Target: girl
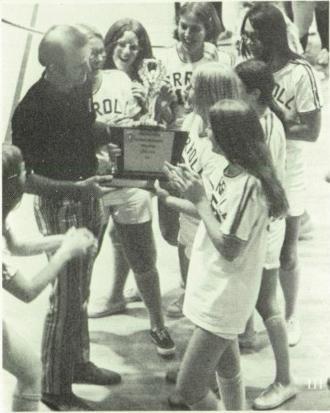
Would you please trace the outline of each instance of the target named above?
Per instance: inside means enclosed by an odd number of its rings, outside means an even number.
[[[182,156],[184,161],[191,169],[200,174],[207,174],[208,171],[214,169],[214,163],[225,162],[224,158],[213,153],[211,149],[211,144],[207,133],[209,126],[209,121],[208,112],[211,106],[219,100],[226,98],[239,98],[240,82],[234,71],[230,68],[215,62],[205,63],[196,68],[192,76],[191,83],[190,96],[193,108],[193,112],[186,116],[183,124],[182,129],[189,131],[189,137],[184,148]],[[199,219],[190,216],[184,213],[180,213],[180,228],[178,238],[178,250],[181,273],[184,286],[186,281],[191,250],[196,231],[199,224]],[[182,316],[182,309],[184,294],[183,292],[176,300],[171,303],[167,309],[167,315],[171,317],[178,317]],[[158,192],[161,201],[169,208],[177,206],[175,197],[162,196],[162,191]]]
[[[189,104],[185,90],[189,87],[192,74],[195,68],[203,63],[213,61],[218,61],[219,57],[216,48],[214,44],[222,28],[219,18],[212,4],[207,2],[186,2],[180,8],[176,17],[176,28],[174,33],[174,37],[177,41],[174,47],[170,48],[164,61],[170,81],[174,89],[177,96],[178,102],[176,109],[175,126],[179,128],[182,124],[185,112],[185,104],[187,110],[190,111]]]
[[[209,178],[213,188],[211,196],[207,197],[200,176],[186,166],[176,167],[168,165],[168,174],[173,186],[191,203],[191,213],[198,213],[202,220],[197,231],[191,255],[184,306],[184,313],[196,326],[183,359],[177,383],[177,390],[192,410],[215,410],[219,407],[216,397],[209,391],[208,384],[211,376],[216,371],[222,400],[227,410],[244,410],[245,399],[240,370],[239,354],[236,336],[243,331],[246,323],[256,303],[261,281],[262,267],[265,255],[265,243],[269,217],[277,218],[286,214],[287,203],[283,189],[277,178],[257,115],[254,110],[242,101],[226,99],[218,102],[210,109],[210,122],[213,135],[213,150],[224,155],[228,162],[221,177],[216,173]]]
[[[281,260],[280,279],[285,299],[285,316],[287,323],[289,345],[294,346],[299,342],[301,333],[296,314],[296,309],[299,280],[299,271],[297,249],[300,219],[304,211],[304,199],[305,195],[304,178],[304,163],[303,158],[304,142],[314,142],[318,138],[321,124],[321,101],[317,79],[310,64],[291,50],[288,44],[286,27],[282,12],[276,7],[270,4],[256,4],[247,13],[243,21],[241,30],[243,41],[243,54],[250,54],[268,64],[275,78],[275,86],[273,93],[275,100],[284,113],[287,126],[286,130],[287,148],[286,175],[285,179],[290,208],[289,215],[286,220],[286,229],[285,238],[281,253]]]
[[[110,296],[104,297],[89,308],[89,317],[99,317],[125,311],[126,305],[123,294],[124,287],[130,268],[132,268],[139,291],[149,312],[151,328],[150,332],[152,340],[156,345],[158,353],[162,355],[174,354],[175,346],[165,326],[162,313],[159,277],[156,265],[156,252],[152,228],[152,211],[150,194],[142,189],[132,188],[124,188],[113,192],[102,199],[113,219],[114,228],[110,232],[114,247],[115,273],[111,289]],[[110,29],[106,37],[106,56],[104,56],[104,49],[101,35],[95,35],[95,31],[89,29],[88,35],[91,40],[91,65],[94,87],[93,102],[98,120],[111,124],[127,125],[129,120],[136,118],[142,113],[143,97],[141,86],[132,85],[131,79],[138,79],[137,70],[143,57],[150,57],[150,42],[142,25],[134,20],[125,19],[115,23]],[[118,69],[101,70],[103,64],[94,64],[93,57],[97,51],[108,61],[118,65]],[[112,53],[111,60],[108,53]]]
[[[20,150],[12,145],[2,145],[2,168],[3,208],[2,215],[3,243],[2,256],[3,288],[24,302],[30,302],[40,294],[48,284],[54,281],[57,275],[66,264],[72,259],[86,254],[90,249],[95,247],[95,240],[92,234],[86,229],[71,229],[64,235],[56,235],[30,240],[19,239],[15,234],[10,226],[9,214],[21,202],[26,176],[25,167]],[[17,381],[12,407],[12,411],[37,411],[39,405],[41,386],[41,363],[39,359],[23,337],[17,333],[4,320],[3,325],[3,365],[5,369],[16,377]],[[45,252],[53,254],[47,266],[31,279],[25,277],[16,267],[11,258],[11,252],[17,255],[35,255]]]
[[[260,396],[254,401],[254,408],[264,409],[277,407],[296,394],[296,389],[292,382],[290,370],[288,343],[285,321],[282,316],[277,301],[276,291],[281,249],[284,240],[285,226],[285,220],[279,220],[271,223],[268,230],[267,249],[266,258],[264,263],[261,287],[256,307],[266,326],[275,357],[276,367],[276,375],[275,382]],[[285,172],[286,146],[284,127],[280,119],[284,119],[282,114],[274,100],[272,94],[275,85],[274,78],[268,66],[263,62],[254,59],[250,59],[236,66],[235,71],[243,82],[245,99],[257,112],[264,132],[266,143],[270,151],[278,178],[283,184]],[[245,332],[239,339],[240,346],[258,347],[258,342],[253,326],[253,317],[251,317]]]

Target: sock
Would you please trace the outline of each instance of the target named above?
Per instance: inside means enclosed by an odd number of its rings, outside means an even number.
[[[217,399],[214,394],[210,391],[201,399],[193,404],[189,405],[189,408],[194,411],[215,411],[219,410],[219,403]]]
[[[226,410],[245,410],[245,390],[243,384],[240,371],[235,377],[231,378],[227,378],[221,377],[217,374],[217,379],[219,387],[221,399],[223,403]]]
[[[279,314],[270,317],[264,321],[272,347],[274,354],[276,365],[276,378],[275,380],[285,385],[290,382],[290,375],[289,370],[290,366],[289,361],[289,352],[285,321],[283,317]]]
[[[21,411],[38,411],[39,409],[40,394],[19,394],[15,393],[13,396],[12,409],[14,412]]]

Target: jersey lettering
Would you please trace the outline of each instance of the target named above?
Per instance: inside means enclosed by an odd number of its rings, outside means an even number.
[[[223,206],[226,202],[225,192],[226,186],[225,182],[224,182],[223,178],[222,178],[216,187],[212,192],[211,203],[211,208],[215,216],[220,223],[222,223],[226,217],[227,213],[223,211]]]
[[[289,105],[294,101],[294,96],[287,99],[285,97],[286,92],[285,88],[281,87],[279,84],[275,83],[274,92],[273,90],[273,95],[277,102],[278,102],[282,105],[284,105],[286,109],[291,110],[292,108],[293,107]]]

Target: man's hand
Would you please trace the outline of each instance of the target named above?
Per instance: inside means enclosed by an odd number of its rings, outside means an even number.
[[[104,185],[109,183],[112,181],[113,177],[112,175],[105,175],[103,176],[94,176],[87,179],[83,181],[78,182],[77,184],[82,187],[84,196],[89,196],[97,198],[100,198],[109,193],[113,191],[113,188],[110,188],[102,185]]]

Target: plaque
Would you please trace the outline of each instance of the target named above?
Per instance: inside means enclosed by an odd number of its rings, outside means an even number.
[[[181,131],[168,130],[152,127],[127,128],[123,127],[110,127],[111,144],[112,142],[121,148],[121,156],[117,157],[113,172],[114,177],[113,181],[109,182],[109,186],[120,187],[132,187],[149,188],[153,187],[154,180],[166,181],[167,179],[163,171],[164,162],[167,161],[173,164],[177,164],[181,159],[181,154],[188,136],[187,132]]]

